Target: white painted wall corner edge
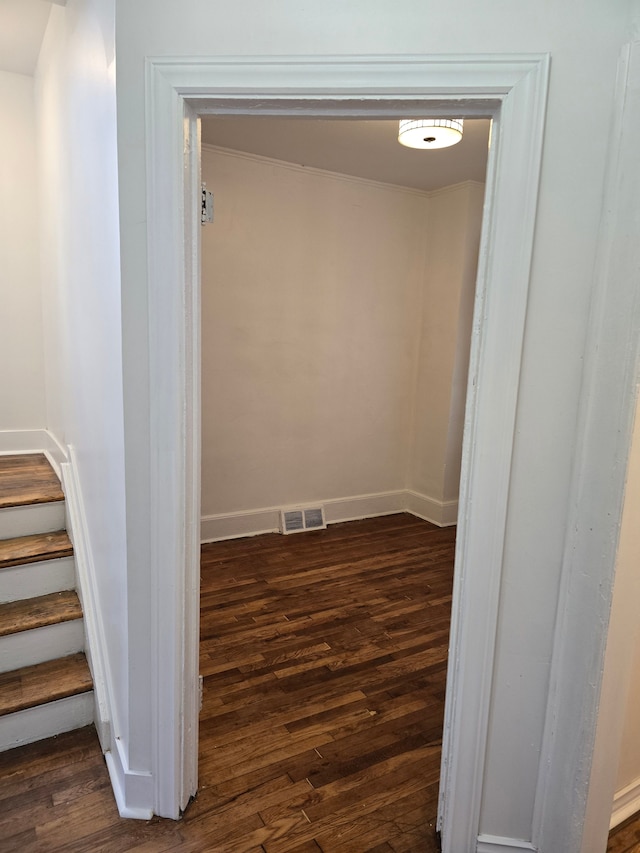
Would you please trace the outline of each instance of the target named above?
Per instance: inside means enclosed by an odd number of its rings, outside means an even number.
[[[198,166],[197,115],[205,112],[289,115],[394,117],[464,112],[466,116],[494,116],[495,123],[489,169],[477,293],[462,470],[460,519],[440,807],[445,851],[475,850],[477,835],[492,671],[516,402],[534,226],[549,64],[547,55],[452,56],[148,58],[146,66],[147,211],[150,387],[156,391],[151,398],[150,429],[151,495],[154,633],[152,666],[157,716],[154,721],[156,813],[176,817],[196,787],[197,713],[197,641],[198,603],[199,461],[198,230],[196,215]]]
[[[637,203],[640,181],[636,155],[640,141],[640,41],[622,46],[611,117],[605,181],[584,372],[571,489],[547,710],[533,825],[533,841],[539,849],[588,853],[605,848],[615,784],[622,718],[600,720],[597,727],[604,737],[593,740],[599,712],[603,668],[630,443],[640,371],[640,292],[637,286],[637,272],[640,261],[640,226]],[[610,685],[621,694],[630,672],[619,670],[620,683]]]

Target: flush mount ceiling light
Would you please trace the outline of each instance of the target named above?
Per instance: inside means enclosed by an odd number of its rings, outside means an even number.
[[[448,147],[457,143],[462,139],[463,131],[463,119],[413,119],[411,120],[400,120],[399,125],[398,141],[408,147],[422,149],[432,149]]]

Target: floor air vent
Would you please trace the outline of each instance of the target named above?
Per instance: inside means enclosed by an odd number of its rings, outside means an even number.
[[[308,508],[298,508],[281,511],[281,533],[286,534],[301,532],[308,530],[322,529],[326,528],[323,507],[312,507]]]

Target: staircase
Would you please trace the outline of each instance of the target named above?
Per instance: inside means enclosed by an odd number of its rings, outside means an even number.
[[[92,680],[84,654],[84,629],[81,606],[75,589],[75,571],[72,545],[65,529],[65,503],[59,480],[44,454],[0,455],[0,751],[90,724],[94,714]]]

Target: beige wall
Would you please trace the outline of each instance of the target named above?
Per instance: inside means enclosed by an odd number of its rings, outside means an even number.
[[[438,501],[457,501],[460,472],[462,439],[471,329],[484,190],[483,185],[466,183],[431,194],[429,201],[428,251],[422,302],[419,355],[416,378],[415,405],[407,481],[411,489]]]
[[[466,370],[455,363],[468,355],[469,329],[465,327],[466,347],[459,342],[458,327],[461,311],[470,319],[483,187],[467,184],[432,196],[204,147],[203,178],[215,194],[216,222],[203,230],[203,349],[202,514],[206,516],[401,490],[412,484],[412,449],[416,450],[418,484],[443,497],[447,453],[458,462],[462,423],[452,391],[454,372],[459,386],[466,384]],[[439,479],[421,475],[430,467],[439,471]],[[475,225],[471,241],[466,240],[470,221]],[[453,422],[457,440],[449,439]]]
[[[625,717],[617,778],[616,791],[620,791],[633,784],[637,785],[636,797],[640,797],[640,634],[637,615],[640,601],[640,417],[637,410],[633,441],[629,462],[616,574],[617,578],[614,594],[614,608],[619,595],[629,597],[635,614],[631,619],[626,621],[626,643],[632,646],[632,673],[625,704]],[[635,804],[640,810],[640,799]]]
[[[640,809],[640,636],[638,614],[640,598],[640,535],[638,525],[640,514],[640,398],[636,402],[635,424],[628,463],[623,512],[621,521],[612,606],[604,667],[603,679],[589,795],[593,801],[602,800],[602,806],[595,808],[585,831],[594,837],[598,829],[594,822],[600,814],[611,813],[611,826],[617,825]],[[612,808],[604,805],[612,790],[615,794]],[[617,768],[608,760],[612,755],[618,758]]]
[[[0,386],[2,390],[2,401],[0,405],[0,431],[45,428],[44,367],[42,337],[42,309],[40,279],[40,260],[38,234],[39,207],[35,140],[36,136],[33,77],[0,71],[0,113],[3,131],[0,135],[0,305]]]

